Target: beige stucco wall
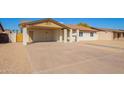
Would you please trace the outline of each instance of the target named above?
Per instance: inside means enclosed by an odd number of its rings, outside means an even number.
[[[113,40],[113,32],[105,32],[99,31],[101,32],[97,32],[98,36],[98,40]]]
[[[76,31],[72,31],[72,42],[76,42],[76,36],[77,38],[76,34],[77,35]]]

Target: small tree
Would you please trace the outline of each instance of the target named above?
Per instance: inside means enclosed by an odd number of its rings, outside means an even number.
[[[80,23],[77,24],[77,25],[86,27],[91,28],[92,28],[89,24],[80,22]]]

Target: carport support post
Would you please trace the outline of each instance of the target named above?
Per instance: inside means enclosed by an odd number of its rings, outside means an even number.
[[[62,30],[59,30],[59,42],[62,42]]]
[[[123,33],[121,33],[121,38],[123,38]]]
[[[79,42],[79,29],[76,30],[76,36],[77,34],[76,38],[76,42]]]
[[[68,42],[67,41],[67,29],[64,29],[64,43]]]
[[[72,42],[72,29],[70,29],[69,34],[69,42]]]
[[[23,30],[23,45],[27,45],[28,39],[28,32],[26,27],[24,27]]]
[[[118,35],[116,31],[115,33],[115,40],[119,39],[118,38]]]
[[[121,40],[123,37],[123,33],[119,33],[120,35],[119,39]]]

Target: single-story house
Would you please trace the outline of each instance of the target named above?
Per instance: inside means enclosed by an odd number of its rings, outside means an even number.
[[[115,35],[115,33],[123,33],[124,36],[124,32],[119,30],[120,31],[111,30],[113,31],[108,31],[107,29],[91,28],[86,27],[73,24],[63,24],[54,20],[50,18],[47,19],[41,20],[29,22],[25,22],[20,24],[21,30],[22,28],[23,36],[23,44],[26,45],[28,44],[26,43],[37,42],[66,42],[64,43],[69,42],[77,42],[85,40],[109,40],[117,38],[118,36]]]
[[[96,32],[98,32],[98,30],[85,27],[76,25],[74,25],[68,24],[70,25],[60,23],[50,18],[42,20],[41,20],[29,22],[21,23],[20,26],[22,30],[23,34],[23,44],[26,45],[27,43],[34,42],[47,42],[51,41],[58,42],[77,42],[83,40],[97,40],[97,36]]]

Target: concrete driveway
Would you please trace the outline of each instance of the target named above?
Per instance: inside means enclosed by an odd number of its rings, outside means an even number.
[[[41,42],[43,43],[34,43],[30,45],[27,46],[28,56],[29,61],[31,65],[32,71],[32,73],[49,73],[47,74],[54,73],[65,73],[69,74],[74,73],[72,74],[84,73],[88,74],[89,73],[96,73],[100,74],[105,73],[105,74],[109,73],[113,74],[112,73],[120,74],[118,73],[124,73],[124,49],[100,46],[92,45],[81,42],[79,43],[65,43],[67,44],[61,43],[45,43]],[[124,45],[124,42],[120,42],[123,43]]]

